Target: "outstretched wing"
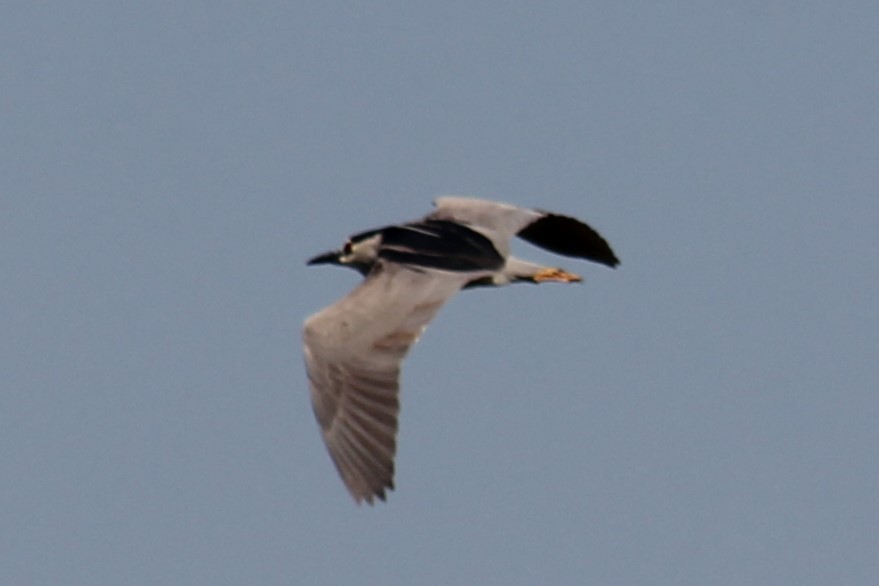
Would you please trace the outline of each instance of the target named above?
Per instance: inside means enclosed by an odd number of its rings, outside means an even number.
[[[471,226],[484,228],[497,234],[505,241],[517,236],[537,246],[561,255],[586,259],[613,267],[619,264],[619,260],[605,239],[596,231],[588,225],[575,218],[545,211],[519,207],[508,204],[479,199],[456,196],[446,196],[435,199],[436,210],[428,218],[461,222]]]
[[[384,501],[386,489],[393,489],[394,467],[399,408],[399,381],[400,365],[411,347],[437,312],[472,276],[420,268],[414,269],[382,261],[377,264],[365,281],[337,303],[322,310],[306,320],[303,333],[305,358],[310,384],[313,408],[330,455],[345,485],[358,503],[365,500],[371,504],[376,497]]]

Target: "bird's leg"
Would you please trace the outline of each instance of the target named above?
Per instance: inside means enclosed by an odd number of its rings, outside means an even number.
[[[543,282],[580,282],[583,280],[581,276],[568,272],[560,268],[546,268],[537,272],[533,277],[534,282],[538,283]]]

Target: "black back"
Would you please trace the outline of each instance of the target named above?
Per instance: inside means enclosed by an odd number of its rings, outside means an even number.
[[[503,266],[504,260],[498,252],[489,238],[465,226],[446,220],[426,220],[398,226],[391,226],[380,230],[382,238],[378,256],[389,261],[412,266],[463,272],[469,271],[496,270]]]

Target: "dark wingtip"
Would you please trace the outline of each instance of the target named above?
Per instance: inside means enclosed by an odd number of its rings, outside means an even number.
[[[387,498],[387,491],[394,491],[395,487],[393,479],[388,479],[381,488],[376,491],[375,494],[382,502],[385,502]]]
[[[580,258],[603,264],[612,268],[618,266],[620,262],[608,243],[599,233],[586,224],[574,218],[557,214],[547,213],[520,231],[518,236],[535,245],[561,255]]]
[[[393,482],[391,481],[380,488],[374,489],[371,493],[361,496],[355,496],[355,502],[359,505],[365,502],[371,506],[375,506],[375,498],[382,502],[386,502],[387,498],[387,494],[386,490],[394,490]]]

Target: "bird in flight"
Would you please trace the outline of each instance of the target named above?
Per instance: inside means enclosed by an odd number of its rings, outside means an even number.
[[[344,298],[307,318],[303,331],[304,351],[313,408],[329,453],[344,484],[357,503],[386,499],[386,491],[394,489],[394,463],[398,425],[400,366],[407,353],[442,306],[460,290],[475,287],[496,287],[514,283],[579,282],[582,277],[559,268],[543,266],[516,258],[509,253],[513,236],[552,252],[616,267],[620,262],[604,238],[585,223],[568,216],[479,199],[455,196],[437,198],[434,211],[420,220],[366,231],[350,237],[342,249],[321,254],[309,260],[308,265],[333,264],[357,270],[366,278]]]

